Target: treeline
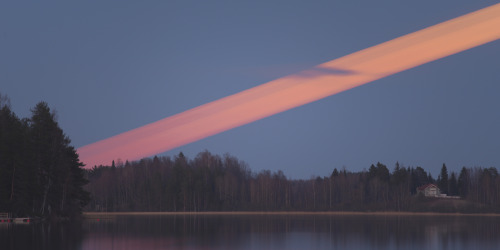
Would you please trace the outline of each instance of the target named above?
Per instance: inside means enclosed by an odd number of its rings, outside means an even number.
[[[23,217],[30,216],[47,218],[64,217],[72,217],[80,214],[82,209],[87,203],[90,197],[83,187],[88,182],[84,177],[83,165],[79,160],[75,149],[70,145],[70,141],[59,126],[53,113],[45,102],[38,103],[32,110],[32,117],[23,119],[19,119],[11,109],[9,99],[0,94],[0,212],[8,212],[17,217]]]
[[[87,176],[90,182],[86,187],[92,195],[92,200],[86,209],[90,211],[270,211],[431,211],[435,210],[451,212],[497,212],[500,204],[500,178],[495,168],[463,168],[459,175],[451,173],[450,178],[444,163],[437,181],[421,167],[402,167],[397,162],[392,172],[382,163],[370,166],[367,171],[356,172],[334,169],[330,176],[312,178],[307,180],[292,180],[287,178],[282,171],[273,172],[266,170],[254,174],[245,163],[230,155],[218,156],[205,151],[190,160],[181,153],[173,158],[167,157],[157,157],[144,159],[138,162],[114,163],[110,166],[99,166],[87,171]],[[428,183],[437,183],[447,194],[460,196],[464,199],[446,199],[453,204],[435,204],[439,199],[432,199],[417,195],[417,188]]]

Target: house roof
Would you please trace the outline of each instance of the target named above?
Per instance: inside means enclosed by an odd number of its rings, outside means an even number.
[[[417,188],[419,190],[424,190],[429,187],[434,187],[438,188],[437,187],[435,184],[429,183],[430,184],[426,184]]]

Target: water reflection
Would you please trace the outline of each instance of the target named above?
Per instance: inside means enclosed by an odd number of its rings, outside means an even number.
[[[0,229],[2,246],[8,246],[12,249],[185,249],[328,249],[334,248],[349,249],[469,249],[473,248],[488,249],[495,249],[500,246],[500,217],[464,216],[392,216],[370,215],[268,215],[119,215],[115,216],[109,215],[90,218],[79,224],[65,224],[47,225],[43,224],[25,225],[13,225]]]
[[[40,249],[44,250],[73,249],[78,249],[81,245],[85,234],[83,230],[83,226],[81,222],[74,222],[46,223],[36,222],[34,223],[19,224],[11,223],[4,223],[0,224],[0,249]]]

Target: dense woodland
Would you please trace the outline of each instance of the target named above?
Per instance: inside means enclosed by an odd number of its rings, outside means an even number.
[[[449,174],[444,163],[437,181],[421,167],[404,167],[396,163],[392,171],[384,164],[378,163],[361,172],[333,169],[330,176],[312,178],[307,180],[292,180],[287,178],[282,171],[272,172],[267,170],[254,174],[245,163],[230,155],[218,156],[206,151],[198,154],[194,159],[190,160],[181,153],[173,158],[167,157],[157,157],[145,159],[137,162],[114,163],[110,166],[99,166],[87,171],[89,182],[87,189],[92,195],[92,200],[86,209],[90,211],[425,211],[448,212],[499,212],[500,202],[500,178],[495,168],[463,168],[458,175],[454,173]],[[427,198],[416,194],[416,188],[429,183],[436,183],[445,194],[462,197],[462,199],[449,199]]]
[[[85,171],[76,151],[70,144],[70,140],[58,125],[54,114],[44,101],[33,107],[31,118],[19,119],[12,111],[7,97],[0,95],[0,212],[10,212],[15,216],[34,216],[46,218],[71,217],[79,215],[83,209],[90,211],[308,211],[425,211],[448,212],[500,212],[500,177],[496,168],[462,168],[460,173],[448,172],[444,163],[436,180],[421,167],[404,167],[397,163],[391,170],[382,163],[371,165],[366,171],[354,172],[333,168],[330,176],[318,177],[302,180],[288,179],[282,171],[272,172],[268,170],[253,173],[245,163],[230,155],[214,155],[207,151],[199,153],[194,159],[189,159],[181,153],[173,158],[167,157],[146,158],[136,162],[113,162],[111,166],[96,166]],[[429,183],[436,183],[444,194],[462,197],[455,199],[427,198],[416,194],[416,188]]]
[[[75,149],[70,145],[70,141],[58,125],[54,114],[45,102],[38,103],[32,110],[32,116],[28,119],[20,119],[12,112],[8,98],[0,94],[0,212],[10,212],[13,216],[20,217],[28,216],[54,219],[55,218],[69,218],[81,214],[82,209],[88,202],[90,198],[89,193],[82,188],[88,182],[84,177],[83,165],[79,160]]]

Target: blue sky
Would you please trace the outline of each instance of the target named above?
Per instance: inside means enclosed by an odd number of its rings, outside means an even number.
[[[4,2],[0,4],[0,93],[10,96],[13,110],[21,117],[30,117],[30,110],[39,100],[47,101],[58,113],[60,125],[77,148],[261,84],[496,3],[497,1],[445,1],[226,1],[90,1],[71,3],[63,1],[41,2]],[[329,175],[334,167],[360,171],[379,161],[393,168],[396,160],[406,166],[422,166],[436,177],[442,164],[446,163],[449,169],[457,171],[463,166],[500,167],[500,97],[500,40],[384,78],[362,86],[169,151],[164,155],[174,155],[182,151],[191,158],[204,149],[218,154],[229,153],[248,163],[253,171],[282,169],[288,177],[297,178]]]

